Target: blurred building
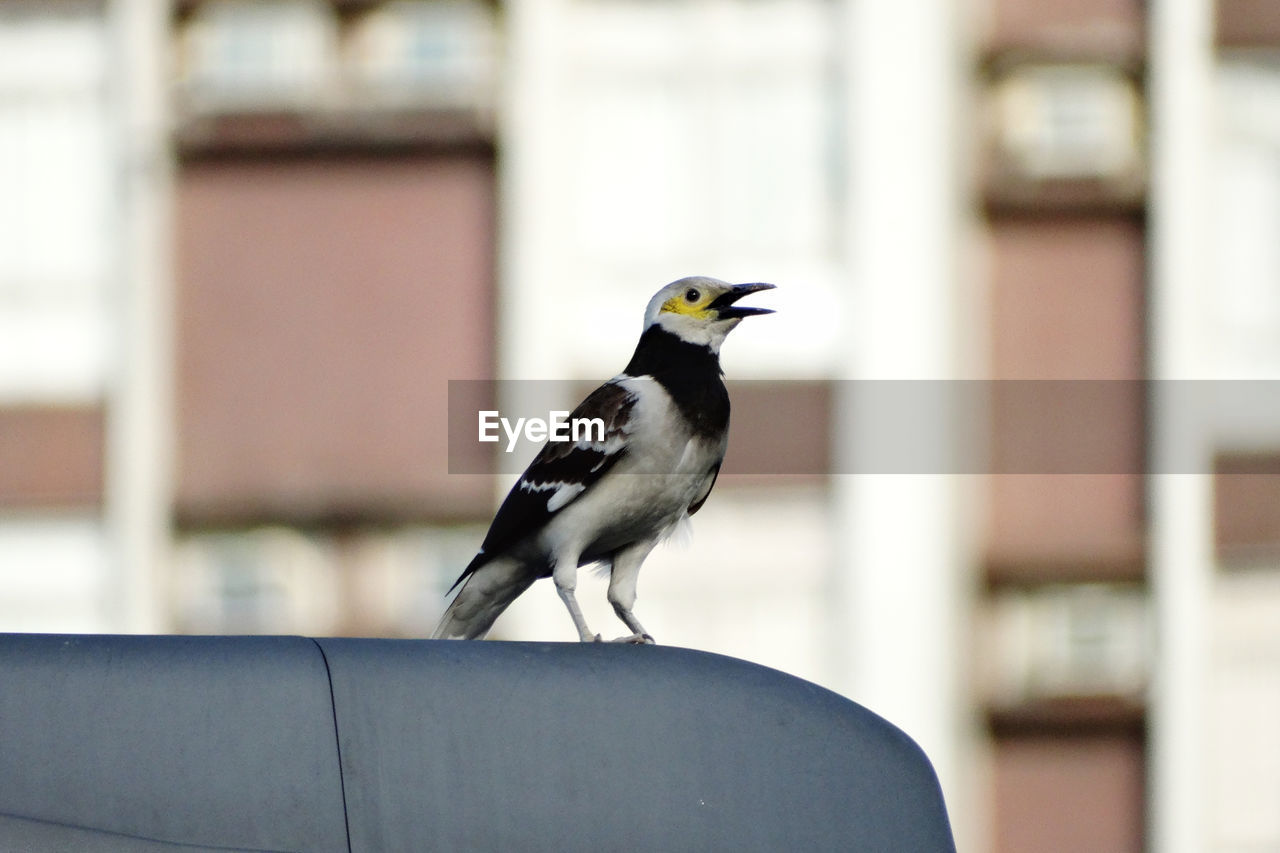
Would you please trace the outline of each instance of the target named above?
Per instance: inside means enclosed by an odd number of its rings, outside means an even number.
[[[1244,416],[1181,417],[1175,399],[1196,380],[1276,380],[1280,362],[1280,12],[1257,0],[883,2],[700,0],[179,0],[8,0],[0,5],[0,630],[425,635],[510,479],[448,473],[448,380],[488,378],[602,380],[626,364],[651,291],[690,272],[781,285],[764,300],[778,315],[744,324],[724,347],[736,407],[730,459],[691,542],[655,552],[641,581],[640,613],[661,641],[736,655],[805,676],[877,709],[919,739],[938,765],[963,850],[1254,851],[1280,847],[1280,425],[1270,383],[1234,387],[1260,406]],[[879,467],[865,396],[924,379],[939,387],[994,388],[971,439],[990,450],[990,468]],[[496,626],[503,639],[573,639],[559,600],[538,584]],[[1080,446],[1082,417],[1063,388],[1105,389],[1083,417],[1111,428],[1083,465],[1054,468],[1055,452]],[[583,605],[593,626],[612,625],[601,582],[584,572]],[[1047,388],[1044,406],[1013,405],[1000,389]],[[920,459],[955,436],[922,430]]]
[[[290,2],[184,3],[174,8],[175,390],[174,518],[177,537],[170,611],[178,631],[285,630],[420,635],[469,550],[492,501],[491,481],[447,475],[445,419],[447,379],[493,376],[496,290],[495,104],[499,49],[496,9],[483,3],[332,3]]]

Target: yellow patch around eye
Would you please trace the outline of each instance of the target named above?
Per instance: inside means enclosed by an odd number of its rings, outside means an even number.
[[[713,312],[705,307],[706,298],[695,304],[690,304],[681,295],[669,299],[663,303],[661,311],[685,315],[699,319],[711,319]]]

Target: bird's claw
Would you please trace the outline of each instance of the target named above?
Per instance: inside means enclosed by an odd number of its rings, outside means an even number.
[[[617,638],[611,641],[617,643],[640,644],[655,644],[653,637],[646,633],[637,633],[626,636]]]

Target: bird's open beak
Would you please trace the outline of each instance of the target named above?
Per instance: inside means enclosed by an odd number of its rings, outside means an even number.
[[[776,285],[764,283],[736,284],[728,291],[716,298],[709,307],[715,310],[719,319],[739,319],[750,316],[774,313],[772,309],[752,307],[735,306],[733,303],[745,296],[758,291],[773,289]]]

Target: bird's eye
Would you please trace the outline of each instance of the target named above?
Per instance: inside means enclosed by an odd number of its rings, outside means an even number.
[[[695,303],[700,299],[701,295],[699,290],[695,288],[691,288],[686,291],[685,296],[686,301],[690,303]]]

